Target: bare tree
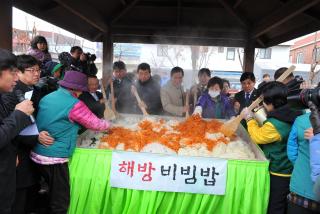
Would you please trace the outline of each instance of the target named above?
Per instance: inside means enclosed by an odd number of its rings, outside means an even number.
[[[163,65],[165,58],[159,58],[157,59],[152,51],[151,53],[150,51],[151,59],[150,57],[151,66],[155,68],[159,68]]]
[[[314,43],[313,51],[312,56],[312,60],[310,70],[309,79],[311,83],[312,84],[313,84],[316,76],[319,72],[320,70],[315,71],[316,68],[319,63],[319,58],[318,56],[320,55],[319,51],[317,47],[317,32],[315,32]]]
[[[170,63],[173,67],[179,65],[179,62],[182,57],[183,48],[182,46],[174,45],[169,45],[165,47],[167,48],[162,48],[162,54]]]

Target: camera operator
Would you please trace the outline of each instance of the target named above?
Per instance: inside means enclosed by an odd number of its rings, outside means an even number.
[[[3,93],[11,92],[15,86],[18,79],[17,70],[17,57],[8,51],[0,48],[0,140],[0,191],[0,213],[5,214],[10,214],[12,205],[14,201],[16,188],[16,167],[18,163],[16,148],[17,146],[12,141],[24,128],[31,124],[30,115],[33,113],[34,109],[31,101],[27,100],[21,102],[17,104],[12,112],[9,111],[2,100]]]
[[[294,94],[296,94],[300,92],[300,87],[301,85],[304,81],[302,77],[300,76],[294,76],[292,72],[283,82],[288,88],[288,96],[290,96]],[[284,67],[282,67],[277,70],[276,70],[274,74],[274,78],[275,80],[279,78],[288,68]]]
[[[94,62],[96,59],[96,55],[88,52],[89,53],[82,53],[80,57],[79,69],[88,76],[96,76],[97,72],[97,68]]]
[[[83,51],[81,47],[77,46],[73,46],[70,51],[71,57],[72,57],[72,61],[71,64],[75,67],[79,68],[81,66],[80,61],[80,56],[82,55]]]

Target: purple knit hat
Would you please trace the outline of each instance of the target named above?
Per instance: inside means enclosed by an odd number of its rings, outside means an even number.
[[[87,86],[87,76],[81,72],[75,71],[69,70],[71,71],[66,71],[64,78],[58,82],[58,84],[69,89],[79,90],[80,91],[88,91]]]

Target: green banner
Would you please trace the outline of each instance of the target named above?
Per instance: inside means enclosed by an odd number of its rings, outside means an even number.
[[[103,213],[114,214],[139,213],[143,214],[150,213],[168,213],[182,214],[187,213],[196,214],[207,213],[236,214],[247,213],[262,214],[266,213],[267,209],[269,194],[269,185],[270,181],[267,161],[250,161],[228,160],[228,168],[226,194],[222,196],[199,194],[149,191],[145,191],[115,188],[111,188],[109,184],[109,179],[112,151],[108,150],[86,149],[81,149],[77,148],[70,163],[71,201],[69,211],[70,214],[79,214],[83,213],[98,214]]]

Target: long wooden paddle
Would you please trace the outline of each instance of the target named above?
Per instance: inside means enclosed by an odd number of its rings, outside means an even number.
[[[104,118],[110,120],[116,119],[116,115],[114,111],[111,109],[110,108],[107,101],[106,97],[106,93],[104,88],[102,80],[101,80],[100,84],[101,86],[101,90],[103,97],[103,98],[105,101],[104,105],[105,104]]]
[[[111,107],[113,111],[116,115],[117,117],[117,113],[115,105],[115,101],[114,88],[113,81],[110,82],[111,96]]]
[[[149,115],[147,111],[146,110],[145,106],[144,106],[142,101],[139,95],[135,86],[133,84],[132,87],[132,92],[134,95],[138,103],[138,105],[142,112],[144,116],[145,116]]]
[[[188,89],[186,92],[186,101],[185,105],[188,110],[187,109],[185,117],[188,118],[189,116],[189,96],[190,94]]]
[[[242,119],[243,119],[240,114],[236,117],[231,119],[225,123],[224,123],[220,129],[220,130],[225,136],[230,137],[235,133]],[[293,65],[292,65],[275,81],[282,82],[294,71],[296,67]],[[253,102],[251,104],[248,108],[249,111],[251,111],[256,107],[263,101],[263,97],[261,96],[258,98]]]

